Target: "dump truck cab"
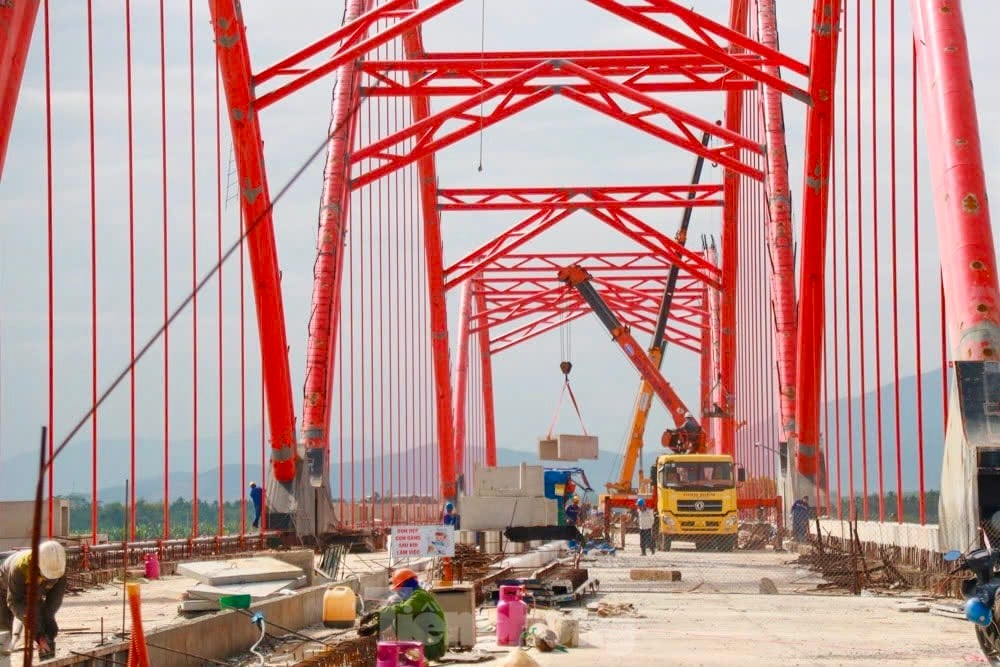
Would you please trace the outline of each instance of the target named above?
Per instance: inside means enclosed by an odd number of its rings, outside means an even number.
[[[656,482],[656,508],[659,518],[660,547],[668,551],[673,541],[694,542],[696,547],[733,551],[737,545],[739,521],[738,516],[737,485],[745,480],[745,470],[736,464],[731,456],[714,454],[666,454],[659,456],[652,472]]]

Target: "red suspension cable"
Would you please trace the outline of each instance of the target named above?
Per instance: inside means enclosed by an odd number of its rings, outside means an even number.
[[[96,405],[98,397],[98,326],[97,303],[97,235],[96,186],[96,150],[94,64],[94,33],[92,0],[88,0],[87,7],[88,102],[90,217],[91,321],[91,403]],[[91,535],[93,543],[96,544],[99,527],[98,468],[98,413],[96,409],[91,420]]]
[[[161,127],[162,220],[163,264],[162,269],[163,287],[163,320],[167,321],[169,312],[168,204],[167,138],[166,57],[165,18],[165,0],[159,0],[159,31]],[[164,359],[163,364],[163,450],[164,454],[163,473],[163,535],[165,539],[170,538],[170,520],[169,513],[170,499],[169,488],[170,414],[169,405],[170,377],[169,354],[169,328],[163,332]]]
[[[126,79],[127,131],[129,257],[129,350],[130,358],[136,358],[136,288],[135,275],[136,271],[135,202],[134,128],[131,0],[125,0]],[[137,437],[136,420],[136,373],[134,365],[130,370],[129,403],[130,426],[129,431],[129,473],[128,524],[127,528],[129,539],[134,541],[136,537],[136,441]]]

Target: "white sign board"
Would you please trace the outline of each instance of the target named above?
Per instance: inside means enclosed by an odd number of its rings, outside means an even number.
[[[391,548],[390,555],[393,560],[409,558],[436,557],[453,557],[455,553],[455,538],[453,526],[439,525],[417,525],[415,526],[394,526],[391,530]]]

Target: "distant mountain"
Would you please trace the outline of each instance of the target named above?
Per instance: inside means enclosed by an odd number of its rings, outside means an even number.
[[[942,379],[941,368],[922,374],[922,422],[925,486],[927,490],[940,488],[941,468],[944,446],[944,409],[942,403]],[[840,409],[841,470],[842,488],[846,491],[848,487],[848,457],[849,443],[853,454],[856,490],[862,490],[861,419],[861,398],[856,396],[851,402],[852,410],[851,429],[848,429],[848,400],[830,401],[820,416],[820,427],[826,431],[826,416],[829,415],[829,430],[824,439],[830,443],[830,460],[828,464],[831,480],[836,480],[836,409]],[[915,375],[899,379],[901,469],[904,491],[917,491],[919,470],[918,447],[919,442],[916,393],[917,383]],[[884,385],[881,392],[882,406],[882,437],[884,486],[887,491],[896,489],[896,436],[893,385]],[[872,390],[864,395],[865,414],[868,484],[869,494],[878,490],[878,441],[877,394]]]
[[[405,493],[427,491],[431,480],[396,479],[402,470],[413,470],[418,460],[437,466],[436,446],[427,446],[382,456],[369,443],[355,446],[355,465],[342,467],[334,460],[330,486],[337,495],[343,478],[346,494],[350,494],[349,480],[354,476],[354,496],[358,498],[393,486]],[[941,404],[941,373],[939,369],[923,374],[923,440],[926,490],[939,488],[943,440],[943,410]],[[853,398],[852,429],[848,430],[847,399],[828,403],[821,415],[821,428],[826,430],[826,418],[829,414],[830,474],[835,481],[837,461],[835,454],[836,412],[839,403],[842,450],[840,465],[843,490],[848,486],[848,440],[852,440],[856,490],[861,490],[861,399]],[[918,470],[917,449],[916,377],[910,376],[900,380],[902,471],[905,491],[916,490]],[[121,439],[107,439],[99,442],[99,499],[111,501],[124,497],[124,480],[128,476],[129,442]],[[55,487],[57,494],[77,493],[90,496],[91,443],[81,441],[70,444],[55,464]],[[143,438],[136,443],[136,496],[152,500],[163,498],[163,441]],[[32,476],[24,472],[36,469],[37,459],[34,453],[20,453],[0,461],[0,499],[29,499],[35,491]],[[171,442],[169,492],[171,499],[192,497],[192,444],[190,440]],[[882,387],[884,483],[886,490],[896,489],[896,448],[892,385]],[[218,441],[208,437],[199,440],[199,498],[218,498]],[[224,438],[223,465],[224,498],[237,499],[241,495],[240,463],[242,438],[230,433]],[[877,489],[877,464],[876,395],[874,391],[865,394],[868,476],[869,493]],[[583,467],[594,489],[603,489],[605,482],[616,476],[621,460],[619,453],[602,450],[599,460],[564,465]],[[261,480],[260,427],[248,427],[246,440],[248,444],[246,480]],[[497,449],[499,465],[518,465],[522,460],[530,464],[558,465],[553,462],[538,462],[535,452],[502,447]],[[336,457],[341,449],[339,441],[331,447]],[[350,444],[344,443],[345,452],[351,450]]]

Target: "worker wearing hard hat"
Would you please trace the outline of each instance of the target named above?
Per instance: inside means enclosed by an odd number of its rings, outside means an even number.
[[[453,502],[446,502],[444,510],[444,514],[442,518],[442,524],[457,527],[458,521],[458,515],[454,513],[455,508]]]
[[[581,510],[579,497],[574,495],[570,504],[567,505],[565,509],[566,521],[567,525],[572,526],[576,526],[580,518],[580,514]]]
[[[682,428],[690,434],[697,434],[701,430],[700,426],[693,416],[691,412],[687,411],[684,416],[685,421]]]
[[[56,614],[61,606],[66,588],[66,555],[63,546],[54,540],[40,543],[38,565],[41,577],[34,617],[34,626],[32,634],[37,644],[40,660],[55,656],[55,639],[58,633]],[[28,583],[30,578],[32,551],[24,550],[12,554],[0,566],[0,632],[12,631],[14,617],[26,624],[28,594]]]
[[[645,499],[639,498],[637,501],[637,515],[639,531],[641,555],[645,556],[648,548],[651,554],[655,554],[655,544],[652,534],[652,530],[655,524],[655,513],[646,504]]]
[[[416,573],[407,567],[395,571],[391,578],[391,587],[394,593],[387,606],[362,618],[359,632],[362,636],[373,634],[377,630],[383,638],[405,641],[422,642],[424,649],[424,657],[428,660],[438,660],[446,654],[448,643],[445,613],[434,595],[420,587]]]

